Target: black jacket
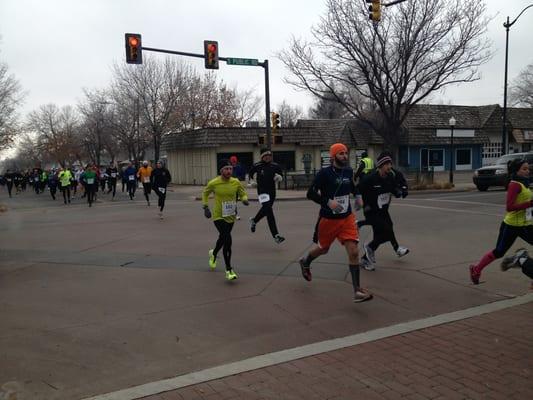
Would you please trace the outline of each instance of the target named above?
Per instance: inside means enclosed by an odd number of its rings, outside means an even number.
[[[257,183],[257,190],[259,194],[266,193],[271,194],[275,194],[276,189],[275,185],[274,176],[276,174],[282,175],[283,173],[281,167],[277,163],[271,162],[267,163],[260,161],[253,166],[249,172],[249,176],[252,180],[256,174],[257,175],[256,179]]]
[[[166,188],[169,182],[170,184],[171,180],[171,175],[167,168],[162,167],[160,168],[156,168],[152,170],[151,177],[151,181],[152,187],[157,188],[161,187],[162,188]]]

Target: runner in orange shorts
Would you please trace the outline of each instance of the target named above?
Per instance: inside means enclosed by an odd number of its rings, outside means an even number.
[[[354,302],[361,302],[372,299],[372,294],[360,286],[360,278],[358,244],[359,239],[355,216],[351,209],[350,194],[355,194],[355,184],[353,180],[353,170],[349,166],[348,149],[343,143],[335,143],[330,148],[331,165],[319,171],[307,193],[307,197],[321,206],[319,219],[316,230],[317,245],[304,257],[300,258],[301,273],[307,281],[312,281],[312,276],[310,264],[316,258],[328,252],[331,245],[336,239],[345,246],[349,259],[349,270],[351,275],[354,292]]]

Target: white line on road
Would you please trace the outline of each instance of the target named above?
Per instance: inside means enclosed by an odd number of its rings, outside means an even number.
[[[213,380],[294,360],[378,340],[426,328],[462,320],[528,303],[533,301],[533,292],[513,299],[504,300],[449,313],[394,325],[358,334],[311,344],[259,356],[232,363],[203,370],[118,391],[88,398],[83,400],[132,400]]]
[[[499,217],[501,217],[504,215],[502,213],[498,214],[487,213],[475,211],[467,210],[461,210],[441,207],[427,206],[418,205],[406,203],[394,203],[395,206],[414,207],[414,208],[431,209],[446,212],[465,213],[470,214],[483,215]]]
[[[468,204],[485,206],[489,206],[502,208],[504,206],[500,204],[485,203],[481,202],[477,202],[461,200],[454,200],[430,198],[420,199],[415,199],[413,198],[408,200],[411,200],[409,201],[416,200],[440,202],[446,202],[453,203]]]

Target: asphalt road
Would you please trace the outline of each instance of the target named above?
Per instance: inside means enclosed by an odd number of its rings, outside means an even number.
[[[7,382],[20,388],[19,399],[79,399],[258,355],[500,300],[528,292],[529,284],[518,271],[500,272],[496,262],[484,271],[482,286],[472,286],[466,268],[494,246],[503,213],[505,193],[500,191],[412,195],[403,200],[395,200],[391,210],[399,243],[412,249],[406,257],[398,259],[388,243],[377,250],[377,271],[361,273],[363,282],[376,296],[372,302],[353,304],[344,248],[334,244],[329,254],[313,262],[313,283],[302,280],[296,260],[308,250],[319,207],[307,200],[277,202],[275,210],[280,231],[287,239],[281,246],[274,243],[263,220],[253,235],[246,220],[258,210],[257,202],[238,210],[242,217],[233,230],[233,264],[240,277],[237,282],[225,283],[222,264],[212,273],[207,266],[207,253],[217,239],[213,223],[204,218],[199,201],[193,200],[195,190],[177,188],[168,196],[165,220],[158,220],[156,206],[147,207],[140,195],[131,202],[121,192],[116,202],[103,195],[92,209],[77,199],[69,206],[51,200],[46,193],[39,196],[29,192],[8,199],[4,190],[0,188],[0,203],[8,207],[0,216],[0,387]],[[361,230],[361,239],[368,240],[371,232],[367,226]],[[525,245],[517,241],[515,248]]]

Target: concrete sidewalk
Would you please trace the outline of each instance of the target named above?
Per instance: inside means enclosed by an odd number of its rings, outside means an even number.
[[[442,400],[465,399],[530,399],[533,388],[533,317],[533,297],[526,294],[525,304],[518,304],[509,308],[388,337],[326,352],[240,373],[231,374],[235,366],[227,365],[227,377],[211,380],[148,396],[143,400],[260,399],[436,399]],[[98,397],[98,399],[132,399],[124,393]]]

